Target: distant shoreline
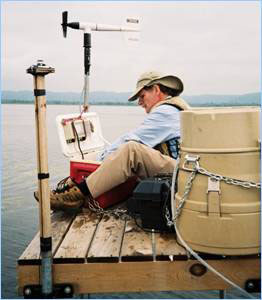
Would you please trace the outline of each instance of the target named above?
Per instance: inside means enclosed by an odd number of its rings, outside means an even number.
[[[228,103],[218,101],[210,103],[193,103],[190,101],[188,101],[191,106],[194,107],[210,107],[214,106],[219,107],[223,107],[244,106],[261,106],[261,104],[254,101],[248,103],[244,102],[243,103],[231,101],[227,102]],[[89,105],[102,106],[137,106],[137,104],[133,102],[99,102],[98,103],[90,102]],[[34,104],[34,100],[10,100],[2,99],[0,104],[13,104],[26,105],[30,105]],[[68,101],[64,102],[58,101],[52,100],[54,101],[48,101],[47,99],[47,105],[77,105],[77,106],[81,103],[77,103],[74,101]]]
[[[120,103],[116,102],[115,103],[109,102],[101,102],[97,103],[91,102],[88,104],[93,105],[100,105],[119,106],[136,106],[136,104],[135,103],[125,102],[127,103],[119,102]],[[34,104],[34,100],[20,101],[22,100],[8,100],[2,99],[1,102],[1,104],[23,104],[27,105],[30,104]],[[74,101],[70,102],[70,101],[65,102],[55,101],[48,101],[47,99],[47,104],[50,105],[79,105],[79,103],[77,103]]]
[[[223,106],[227,107],[232,106],[261,106],[261,92],[252,92],[254,93],[238,94],[231,94],[227,95],[223,94],[215,94],[189,95],[183,94],[181,97],[193,107],[206,107]],[[127,101],[131,94],[132,93],[124,92],[113,92],[98,91],[94,92],[90,92],[88,99],[89,104],[94,105],[121,106],[134,106],[137,104]],[[80,93],[68,92],[51,92],[50,90],[46,96],[47,104],[50,105],[78,105],[83,102],[83,98]],[[2,104],[34,104],[34,96],[32,92],[28,90],[20,91],[13,91],[3,90],[1,94]]]

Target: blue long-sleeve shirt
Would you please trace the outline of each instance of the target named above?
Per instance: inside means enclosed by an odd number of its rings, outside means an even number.
[[[160,105],[152,109],[152,110],[146,117],[140,126],[133,130],[121,136],[110,145],[106,147],[104,151],[99,155],[97,159],[101,161],[105,159],[108,155],[117,150],[119,146],[129,141],[136,141],[152,148],[161,143],[180,137],[180,116],[179,111],[176,107],[169,105]]]

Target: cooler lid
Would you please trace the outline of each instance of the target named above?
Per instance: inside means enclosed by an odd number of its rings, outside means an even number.
[[[77,157],[82,153],[85,154],[96,151],[103,150],[106,144],[102,134],[99,117],[95,112],[82,113],[81,118],[79,113],[63,115],[58,115],[56,118],[57,129],[63,154],[68,157],[72,158]]]

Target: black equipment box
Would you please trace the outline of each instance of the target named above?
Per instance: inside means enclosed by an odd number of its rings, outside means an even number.
[[[171,217],[171,205],[170,201],[171,181],[171,177],[153,177],[141,181],[137,186],[133,192],[133,196],[127,200],[127,206],[129,214],[135,218],[140,217],[141,219],[143,229],[153,229],[157,231],[162,231],[169,232],[174,231],[173,226],[171,228],[167,226],[166,213],[166,207],[168,210]]]

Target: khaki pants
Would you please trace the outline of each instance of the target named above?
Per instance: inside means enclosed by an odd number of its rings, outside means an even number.
[[[120,146],[118,150],[108,156],[98,169],[89,176],[86,180],[89,189],[93,197],[95,198],[124,182],[130,177],[137,176],[142,179],[153,176],[159,173],[172,173],[176,164],[176,160],[168,156],[162,154],[158,151],[137,142],[131,141]]]

